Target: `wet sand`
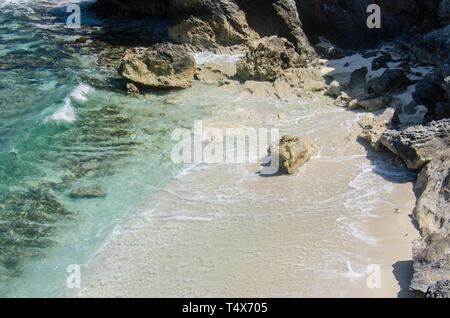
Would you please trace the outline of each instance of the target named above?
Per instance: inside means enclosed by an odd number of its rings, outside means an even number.
[[[207,124],[216,127],[227,127],[236,122],[238,116],[241,123],[259,127],[274,118],[275,126],[283,127],[282,133],[310,136],[319,147],[318,153],[295,175],[259,176],[260,167],[257,163],[201,165],[188,170],[152,196],[126,225],[117,230],[107,246],[83,269],[81,297],[386,297],[409,296],[406,291],[411,257],[411,242],[418,234],[410,220],[415,201],[411,180],[406,171],[391,164],[392,157],[368,152],[354,139],[358,114],[333,107],[298,114],[298,104],[251,113],[255,103],[246,107],[247,112],[222,112],[208,119]],[[369,276],[367,269],[370,264],[378,264],[381,269],[381,288],[368,288],[366,281]]]

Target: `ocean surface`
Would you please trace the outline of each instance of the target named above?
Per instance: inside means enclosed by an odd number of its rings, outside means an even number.
[[[368,160],[361,146],[353,141],[343,148],[341,141],[357,121],[358,114],[349,114],[320,100],[309,102],[298,99],[286,103],[265,98],[242,98],[241,92],[195,82],[192,88],[182,91],[156,92],[136,98],[129,97],[116,87],[119,79],[115,71],[101,64],[102,50],[75,42],[82,35],[98,36],[103,44],[122,44],[124,32],[132,33],[129,23],[95,19],[86,7],[93,1],[81,2],[81,29],[66,29],[66,6],[73,1],[2,1],[0,6],[0,297],[50,297],[65,294],[69,265],[87,266],[133,217],[154,211],[147,219],[156,235],[140,247],[168,245],[169,253],[158,258],[157,253],[150,263],[156,268],[183,260],[181,246],[173,247],[174,258],[170,252],[173,229],[187,232],[186,240],[206,239],[193,235],[204,228],[206,233],[215,234],[215,228],[207,225],[212,219],[221,230],[241,227],[242,232],[254,233],[243,225],[269,227],[272,221],[278,223],[300,217],[305,223],[296,248],[303,260],[295,266],[295,275],[308,277],[320,272],[348,274],[348,260],[366,262],[359,256],[364,249],[377,244],[377,239],[366,235],[363,219],[371,218],[371,206],[392,192],[391,182],[406,183],[413,179],[407,171],[375,157]],[[233,176],[260,183],[262,178],[238,165],[222,167],[203,165],[178,165],[169,160],[174,143],[170,133],[176,128],[192,129],[195,120],[202,120],[214,127],[235,127],[278,128],[283,133],[307,135],[319,145],[319,151],[314,159],[336,169],[312,174],[303,192],[291,193],[287,200],[298,198],[300,203],[297,210],[283,211],[283,194],[269,188],[263,193],[246,195]],[[154,19],[134,23],[137,30],[143,23],[149,30],[148,39],[167,40],[165,21]],[[75,188],[99,185],[106,193],[106,197],[91,199],[72,199],[68,194]],[[235,60],[237,56],[220,56],[204,53],[195,56],[199,63],[216,59]],[[262,249],[252,254],[254,264],[267,263],[262,246],[255,242]],[[257,201],[271,199],[276,213],[258,208]],[[161,295],[170,295],[170,288],[177,289],[176,283],[157,289]],[[219,247],[218,240],[210,240],[207,248]],[[321,271],[313,271],[314,262],[321,262]],[[202,250],[201,241],[193,242],[200,254]],[[188,260],[192,255],[185,255],[187,264],[197,266]],[[255,230],[253,238],[264,234]],[[205,294],[197,290],[189,295]],[[136,42],[143,33],[136,32]],[[234,257],[231,249],[226,259]],[[122,257],[131,264],[133,260]]]

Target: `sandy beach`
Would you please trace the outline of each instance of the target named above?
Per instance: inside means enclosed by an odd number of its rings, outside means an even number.
[[[297,174],[263,177],[258,174],[261,168],[259,164],[224,164],[191,166],[149,199],[127,224],[117,229],[109,242],[83,271],[82,288],[76,295],[83,297],[323,297],[386,297],[411,296],[406,290],[411,269],[411,242],[418,234],[409,218],[415,203],[411,177],[404,168],[394,166],[394,157],[368,151],[354,139],[358,129],[357,121],[360,114],[331,106],[298,116],[298,105],[288,103],[280,108],[266,109],[262,112],[252,112],[259,104],[247,101],[246,112],[220,110],[205,121],[205,126],[224,128],[230,125],[239,117],[243,124],[257,126],[276,118],[274,126],[287,127],[283,132],[310,136],[318,146],[318,152]],[[366,281],[369,276],[368,269],[373,263],[380,267],[381,288],[369,288]],[[325,102],[319,99],[306,102],[312,108]]]

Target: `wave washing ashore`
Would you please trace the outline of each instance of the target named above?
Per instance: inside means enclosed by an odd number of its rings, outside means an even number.
[[[430,284],[439,281],[434,295],[441,293],[446,269],[441,260],[428,259],[427,247],[440,246],[446,220],[438,230],[435,224],[413,214],[417,196],[431,216],[448,205],[427,186],[436,178],[446,190],[433,161],[418,175],[426,197],[419,192],[416,171],[431,160],[429,153],[415,148],[418,158],[405,157],[393,127],[416,129],[418,123],[428,124],[429,115],[439,116],[440,108],[428,109],[427,94],[422,92],[423,105],[414,105],[419,84],[436,72],[432,61],[407,61],[397,42],[360,52],[341,51],[323,38],[314,49],[330,60],[318,59],[296,20],[274,5],[283,22],[272,24],[273,11],[264,12],[273,35],[259,25],[259,9],[222,0],[245,27],[237,28],[224,17],[225,31],[190,8],[192,16],[184,17],[175,3],[169,11],[165,2],[152,1],[141,8],[125,5],[117,9],[106,0],[96,2],[96,15],[88,7],[96,1],[81,2],[81,29],[68,29],[66,6],[77,1],[7,1],[0,4],[0,96],[0,297],[46,297],[65,296],[96,297],[409,297],[412,274],[414,291],[427,292]],[[181,145],[176,136],[195,134],[201,123],[201,157],[206,158],[205,151],[221,149],[223,157],[235,156],[235,148],[225,148],[227,128],[257,132],[277,131],[280,136],[306,136],[315,146],[315,153],[297,172],[290,174],[261,175],[261,159],[271,141],[258,145],[260,152],[246,146],[237,163],[188,160],[176,163],[174,149]],[[440,142],[424,148],[444,149],[448,131],[445,120],[435,126]],[[194,18],[205,19],[204,29],[188,31]],[[439,274],[426,266],[439,260],[443,265]],[[283,10],[296,10],[294,1],[283,0]],[[154,44],[174,40],[185,45]],[[221,14],[214,4],[211,15]],[[256,18],[246,24],[245,16]]]

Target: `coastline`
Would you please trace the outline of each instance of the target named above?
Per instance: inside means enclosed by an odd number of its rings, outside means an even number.
[[[320,131],[312,131],[315,120],[302,118],[306,126],[298,125],[289,110],[296,107],[292,105],[287,109],[277,108],[257,114],[248,109],[244,112],[229,112],[204,120],[206,125],[214,127],[229,127],[238,117],[244,125],[251,117],[253,126],[277,118],[277,125],[285,125],[290,122],[288,131],[294,133],[309,133],[319,145],[319,151],[298,174],[290,176],[284,175],[266,178],[256,175],[260,168],[258,164],[216,165],[193,168],[181,177],[172,181],[150,199],[130,222],[124,225],[118,233],[87,266],[84,275],[80,297],[338,297],[411,297],[410,293],[401,292],[410,273],[410,267],[396,268],[396,274],[392,274],[394,262],[411,261],[411,240],[419,234],[409,220],[415,201],[410,177],[403,176],[396,181],[395,173],[404,174],[405,170],[394,171],[390,181],[374,172],[386,154],[375,154],[370,158],[362,145],[348,137],[356,134],[358,114],[331,105],[322,113],[313,115],[328,126]],[[366,267],[371,264],[379,264],[381,268],[381,289],[368,289]],[[359,189],[359,182],[365,185],[366,175],[378,185]],[[316,290],[310,286],[326,286],[329,279],[334,281],[332,289]],[[385,195],[365,192],[378,186]],[[333,236],[342,237],[342,242],[333,242]],[[325,186],[329,189],[321,194],[316,191]],[[322,184],[325,179],[338,181]],[[333,199],[322,197],[328,194],[337,198]],[[354,167],[365,167],[359,173]],[[395,208],[400,208],[400,214],[394,213]],[[383,164],[392,159],[389,155]],[[350,208],[356,203],[358,209]],[[325,237],[330,232],[330,240]]]

